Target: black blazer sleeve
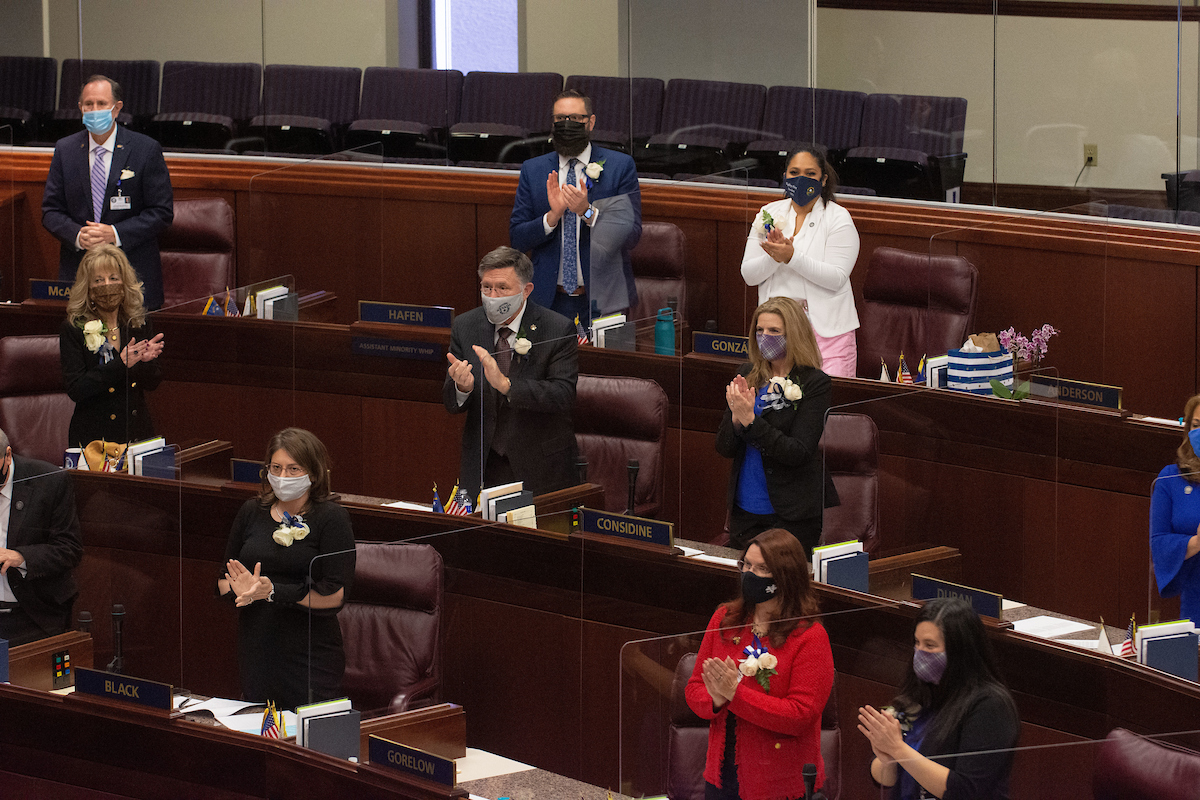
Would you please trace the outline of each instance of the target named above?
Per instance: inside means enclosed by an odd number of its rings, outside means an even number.
[[[1016,744],[1019,734],[1019,721],[1012,706],[999,693],[987,693],[980,697],[964,718],[955,752],[974,755],[958,755],[950,768],[944,800],[980,800],[1005,797],[1013,756],[1012,747]]]
[[[19,551],[25,560],[26,580],[36,581],[65,575],[78,565],[82,557],[83,549],[76,509],[75,498],[69,474],[41,462],[25,462],[36,465],[31,474],[18,476],[29,481],[31,491],[20,530],[9,544],[10,548]]]

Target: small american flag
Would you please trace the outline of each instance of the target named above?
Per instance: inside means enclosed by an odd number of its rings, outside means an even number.
[[[459,489],[456,485],[451,494],[452,499],[445,510],[445,514],[460,516],[466,516],[472,514],[472,505],[468,494],[465,489]]]
[[[1120,656],[1128,658],[1136,657],[1136,649],[1134,639],[1136,628],[1134,617],[1132,616],[1127,629],[1125,637],[1120,649]]]
[[[913,378],[904,359],[903,352],[900,355],[899,383],[904,384],[911,385],[915,384]]]
[[[280,730],[277,723],[275,706],[273,702],[268,702],[264,715],[261,731],[261,735],[268,738],[273,738],[277,739],[281,737]]]
[[[578,343],[580,345],[586,345],[590,343],[587,334],[586,329],[581,322],[578,315],[576,315],[574,320],[576,328]]]

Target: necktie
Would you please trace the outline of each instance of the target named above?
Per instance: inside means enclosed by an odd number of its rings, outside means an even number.
[[[578,253],[577,242],[577,215],[568,208],[564,213],[562,220],[563,232],[562,285],[567,294],[573,294],[578,287],[577,264]],[[571,159],[568,164],[566,183],[572,186],[576,186],[576,171],[577,159]]]
[[[498,331],[498,337],[496,345],[495,358],[502,373],[506,376],[508,376],[511,363],[512,351],[508,338],[512,333],[511,329],[502,326]]]
[[[91,190],[93,210],[93,220],[97,222],[101,220],[106,183],[106,175],[104,159],[107,150],[102,147],[98,147],[95,152],[94,163],[91,170]]]

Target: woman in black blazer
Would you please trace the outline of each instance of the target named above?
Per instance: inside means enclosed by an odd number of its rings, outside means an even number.
[[[77,404],[70,423],[68,444],[72,447],[85,447],[94,440],[121,443],[137,442],[155,435],[144,393],[156,388],[162,380],[157,358],[163,349],[162,334],[155,335],[144,307],[142,286],[123,251],[113,245],[103,245],[87,251],[80,264],[67,306],[67,317],[60,329],[60,352],[63,375],[69,397]]]
[[[801,542],[808,556],[819,541],[824,508],[838,504],[836,492],[826,474],[819,444],[830,403],[831,379],[821,370],[822,360],[811,326],[799,304],[790,298],[774,297],[761,304],[753,314],[748,345],[750,360],[726,389],[727,405],[717,434],[716,449],[722,456],[733,459],[728,492],[730,547],[741,549],[760,532],[777,527],[787,529]]]

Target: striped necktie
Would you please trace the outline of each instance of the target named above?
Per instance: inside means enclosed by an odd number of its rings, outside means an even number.
[[[103,203],[107,180],[104,158],[107,151],[103,146],[95,149],[95,157],[91,172],[91,191],[94,221],[100,222],[103,208]]]

